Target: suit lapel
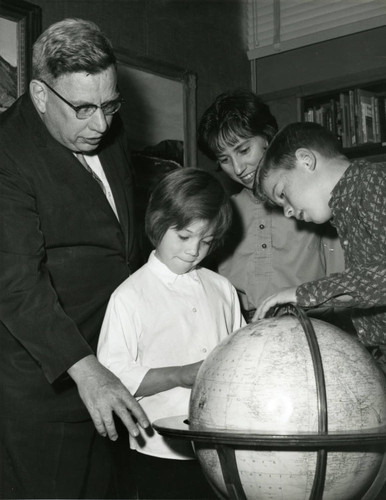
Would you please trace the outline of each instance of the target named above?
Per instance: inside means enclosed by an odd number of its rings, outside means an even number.
[[[80,191],[80,195],[86,199],[94,206],[106,213],[118,223],[118,221],[108,201],[99,184],[78,160],[73,153],[54,141],[48,145],[48,152],[52,157],[52,164],[61,178],[63,182],[71,182],[73,186],[74,191]]]

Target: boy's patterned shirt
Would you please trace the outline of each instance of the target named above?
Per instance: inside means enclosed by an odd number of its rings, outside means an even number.
[[[318,280],[300,285],[297,289],[298,306],[311,307],[322,304],[345,306],[352,308],[352,319],[360,340],[366,345],[386,345],[386,163],[370,163],[364,160],[357,160],[351,164],[333,190],[330,205],[332,212],[332,224],[336,227],[345,255],[345,272],[336,273]],[[337,297],[348,294],[353,299],[343,304]]]

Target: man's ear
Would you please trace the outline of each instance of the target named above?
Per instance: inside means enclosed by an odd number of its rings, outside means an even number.
[[[316,164],[316,159],[315,155],[313,151],[307,148],[300,148],[296,150],[295,155],[299,165],[311,171],[315,170]]]
[[[29,85],[31,97],[36,107],[41,113],[45,113],[46,109],[47,94],[47,90],[42,82],[38,80],[32,80]]]

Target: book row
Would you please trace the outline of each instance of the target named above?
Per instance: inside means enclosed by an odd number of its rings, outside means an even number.
[[[379,143],[386,146],[386,101],[385,96],[371,91],[357,88],[342,92],[317,105],[306,105],[304,112],[304,121],[316,122],[327,128],[335,134],[341,142],[344,148],[354,147],[366,144]]]

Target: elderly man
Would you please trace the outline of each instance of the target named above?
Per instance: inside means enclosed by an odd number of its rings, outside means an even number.
[[[148,426],[147,418],[137,402],[116,377],[96,360],[95,351],[106,306],[111,293],[137,266],[133,213],[132,178],[129,156],[117,113],[122,103],[117,87],[116,62],[110,42],[94,23],[75,19],[67,19],[50,26],[39,38],[33,48],[33,75],[28,92],[0,116],[0,356],[1,446],[0,494],[2,498],[102,498],[109,495],[112,470],[106,436],[112,440],[118,438],[113,415],[118,416],[133,436],[138,435],[137,421],[143,428]]]

